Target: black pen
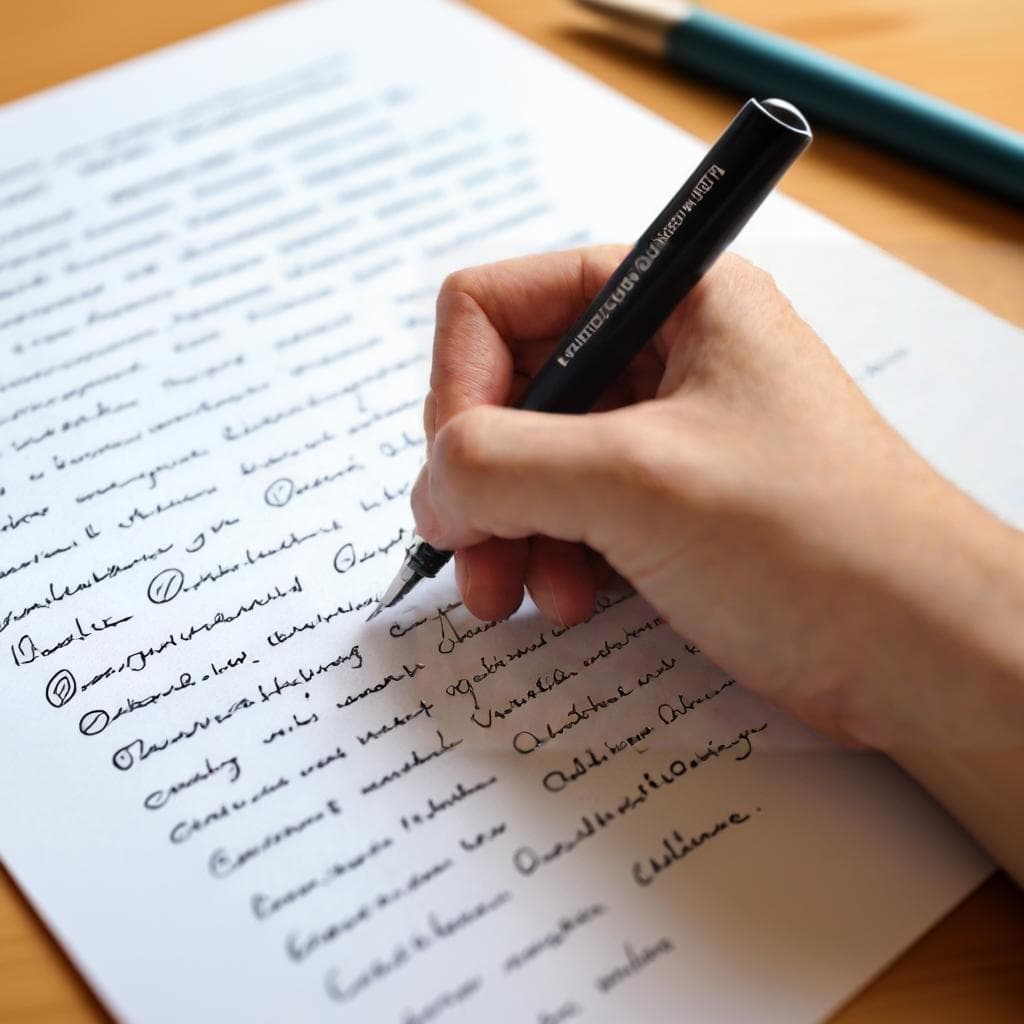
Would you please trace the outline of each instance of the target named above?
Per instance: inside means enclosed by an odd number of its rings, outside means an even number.
[[[811,131],[802,114],[787,101],[749,99],[686,182],[653,221],[589,307],[563,337],[518,404],[519,409],[557,413],[582,413],[590,409],[745,225],[780,178],[811,141]],[[421,579],[434,577],[453,555],[414,536],[400,570],[369,619],[404,598]]]

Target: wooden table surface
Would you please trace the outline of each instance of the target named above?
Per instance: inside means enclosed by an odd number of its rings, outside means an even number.
[[[786,178],[786,192],[1005,318],[1024,326],[1024,214],[854,143],[818,131],[814,146]],[[1024,2],[1018,0],[816,0],[714,0],[715,9],[791,36],[914,85],[1024,131]],[[1024,895],[1002,875],[997,874],[852,1001],[835,1019],[839,1022],[1016,1022],[1024,1020]],[[0,102],[12,99],[271,6],[270,0],[0,0]],[[563,0],[467,0],[475,6],[704,139],[715,137],[737,106],[736,97],[675,74],[657,60],[619,49],[600,29],[601,22]],[[0,1022],[96,1022],[110,1019],[6,875],[0,869]],[[348,0],[354,13],[363,0]]]

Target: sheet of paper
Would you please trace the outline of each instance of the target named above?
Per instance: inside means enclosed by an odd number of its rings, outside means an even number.
[[[0,851],[7,866],[113,1013],[133,1021],[553,1021],[812,1020],[827,1014],[965,894],[990,870],[984,857],[924,794],[881,758],[838,750],[747,694],[634,596],[607,598],[588,625],[554,630],[528,606],[503,625],[471,621],[447,575],[369,626],[364,617],[397,566],[408,527],[407,490],[424,453],[420,419],[436,289],[447,270],[486,258],[635,235],[696,162],[703,146],[464,9],[427,0],[389,0],[352,9],[341,2],[291,6],[0,110],[0,515]],[[1024,415],[1015,396],[1024,360],[1020,334],[786,199],[771,199],[739,245],[767,266],[886,412],[938,465],[1007,517],[1024,520]]]

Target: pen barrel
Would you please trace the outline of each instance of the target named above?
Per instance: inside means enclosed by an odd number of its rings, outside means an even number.
[[[695,6],[685,20],[674,25],[665,36],[666,55],[687,70],[745,93],[782,95],[798,106],[811,118],[972,183],[1019,204],[1024,202],[1024,135],[899,82],[787,39]]]
[[[591,408],[719,255],[730,244],[794,160],[810,143],[811,133],[799,112],[782,101],[748,101],[692,174],[646,230],[588,308],[573,325],[529,386],[518,408],[544,412],[581,413]]]

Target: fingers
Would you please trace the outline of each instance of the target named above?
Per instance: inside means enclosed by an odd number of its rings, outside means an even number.
[[[549,620],[563,626],[573,625],[589,617],[593,612],[598,588],[611,581],[612,572],[603,558],[581,545],[541,536],[512,540],[492,536],[455,552],[456,582],[464,605],[474,616],[485,621],[502,619],[514,613],[521,604],[525,584],[535,605]],[[429,471],[425,466],[413,489],[413,507],[417,517],[417,532],[428,539],[442,537],[439,520],[429,493]],[[444,448],[434,465],[443,463]],[[444,543],[434,540],[440,548]]]
[[[539,365],[554,339],[558,339],[594,297],[624,254],[624,247],[596,247],[514,259],[456,272],[447,278],[438,296],[430,395],[425,415],[428,443],[433,443],[434,433],[460,412],[479,404],[505,404],[509,397],[519,356],[530,370]]]
[[[413,489],[412,502],[418,532],[433,544],[451,551],[473,546],[491,535],[507,539],[520,539],[539,534],[565,541],[588,543],[614,515],[615,435],[602,428],[603,415],[557,416],[480,406],[462,414],[437,433],[432,456]]]
[[[714,380],[716,387],[724,380],[746,381],[750,376],[749,363],[757,351],[768,350],[785,357],[786,351],[779,351],[778,335],[789,338],[798,319],[788,301],[779,291],[770,275],[735,254],[725,253],[676,308],[655,336],[655,346],[664,361],[665,370],[657,390],[659,397],[678,391],[683,384],[705,387]]]
[[[593,612],[597,593],[595,577],[590,564],[587,551],[583,546],[541,536],[531,539],[526,570],[526,584],[533,602],[546,618],[561,626],[574,625],[588,618]]]
[[[477,618],[486,621],[500,620],[514,613],[522,603],[529,545],[526,540],[505,540],[492,537],[474,546],[463,549],[456,554],[456,582],[465,607]]]
[[[583,621],[593,613],[597,591],[596,580],[590,555],[585,547],[543,537],[512,541],[492,538],[457,552],[455,557],[456,581],[464,606],[476,617],[485,621],[500,620],[512,615],[522,603],[524,578],[534,604],[545,617],[560,626],[569,626]]]

